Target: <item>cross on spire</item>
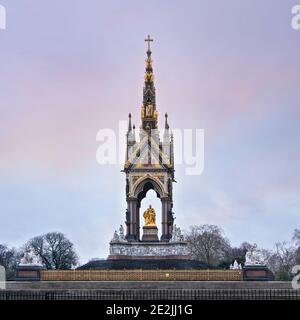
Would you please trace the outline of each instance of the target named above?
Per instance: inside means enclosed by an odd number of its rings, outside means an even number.
[[[152,40],[149,34],[148,36],[145,40],[145,42],[148,42],[148,51],[152,51],[150,49],[150,42],[153,42],[153,38]]]

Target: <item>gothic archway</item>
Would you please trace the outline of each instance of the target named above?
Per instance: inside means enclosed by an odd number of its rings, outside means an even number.
[[[158,180],[153,177],[147,177],[145,178],[137,181],[136,185],[133,188],[133,196],[140,200],[142,200],[146,193],[151,189],[155,191],[159,199],[164,197],[164,187],[159,180]]]
[[[140,225],[140,235],[143,240],[143,227],[145,223],[144,213],[149,209],[150,205],[155,210],[156,216],[156,222],[157,232],[158,238],[160,238],[162,234],[162,208],[161,201],[157,193],[151,188],[146,193],[144,198],[140,200],[138,205],[140,214],[139,213]]]
[[[160,200],[163,196],[163,186],[160,186],[159,182],[152,179],[148,177],[148,178],[141,180],[135,189],[135,193],[137,200],[137,220],[139,224],[138,227],[138,238],[140,241],[141,235],[141,228],[143,224],[143,222],[141,226],[140,223],[143,220],[141,216],[144,212],[141,212],[141,208],[142,200],[146,198],[148,191],[153,190],[156,194]],[[157,216],[157,224],[159,224],[159,221]],[[161,219],[163,225],[163,220],[161,217]],[[161,216],[162,218],[162,213]]]
[[[168,196],[168,193],[163,184],[159,180],[154,177],[147,176],[137,181],[133,187],[131,195],[127,200],[128,204],[129,220],[127,224],[127,239],[133,241],[138,241],[141,239],[140,212],[142,200],[146,197],[147,192],[150,190],[154,190],[157,196],[161,202],[161,240],[168,241],[170,237],[170,225],[169,212],[171,209],[172,204],[171,200]]]

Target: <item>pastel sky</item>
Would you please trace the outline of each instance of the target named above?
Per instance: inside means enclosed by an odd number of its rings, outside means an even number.
[[[177,166],[174,205],[177,224],[186,229],[193,224],[216,224],[223,228],[234,246],[244,241],[255,242],[260,246],[271,248],[275,242],[290,239],[294,228],[299,228],[300,202],[300,89],[300,32],[291,28],[291,9],[297,0],[214,0],[154,0],[150,1],[132,0],[101,1],[97,0],[54,0],[50,1],[26,0],[0,0],[7,10],[7,29],[0,32],[0,242],[19,247],[32,237],[50,231],[62,231],[73,241],[82,262],[94,257],[106,257],[113,232],[124,221],[125,201],[125,181],[121,165],[100,166],[96,161],[96,134],[100,128],[117,129],[119,120],[126,120],[128,113],[132,112],[134,122],[139,126],[139,109],[141,105],[145,54],[145,36],[150,33],[154,39],[153,54],[159,123],[163,126],[163,113],[168,112],[170,126],[176,128],[205,129],[205,169],[201,176],[185,176],[184,166]]]

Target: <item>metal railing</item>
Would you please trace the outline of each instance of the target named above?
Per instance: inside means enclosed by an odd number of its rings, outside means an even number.
[[[100,289],[96,290],[36,290],[16,291],[6,290],[0,291],[0,300],[300,300],[300,290],[286,289]]]

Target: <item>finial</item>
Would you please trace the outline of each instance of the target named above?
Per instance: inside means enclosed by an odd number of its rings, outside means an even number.
[[[169,129],[168,120],[168,115],[169,114],[165,113],[165,129],[169,130],[167,129]]]
[[[145,42],[148,42],[148,52],[151,52],[150,46],[150,42],[153,42],[153,38],[152,40],[149,34],[148,36],[145,40]]]
[[[132,128],[131,121],[131,113],[129,113],[129,121],[128,128],[128,132],[130,132]]]

